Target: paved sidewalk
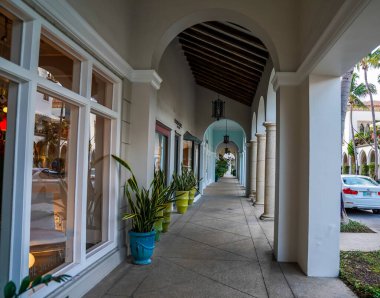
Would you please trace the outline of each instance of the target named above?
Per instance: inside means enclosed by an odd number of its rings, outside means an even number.
[[[244,196],[244,189],[238,184],[236,179],[224,179],[208,187],[201,199],[193,205],[185,215],[175,215],[176,220],[167,233],[162,235],[161,240],[157,245],[151,266],[138,266],[125,262],[117,268],[96,287],[86,295],[87,298],[98,297],[214,297],[320,297],[356,297],[338,278],[307,278],[295,264],[276,263],[272,258],[273,223],[259,221],[262,210],[252,207],[250,202]]]

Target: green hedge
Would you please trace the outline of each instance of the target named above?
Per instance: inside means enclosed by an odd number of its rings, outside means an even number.
[[[360,174],[365,176],[369,176],[369,166],[367,165],[361,165],[360,168]]]
[[[343,165],[342,170],[342,174],[349,174],[350,166],[348,165]]]

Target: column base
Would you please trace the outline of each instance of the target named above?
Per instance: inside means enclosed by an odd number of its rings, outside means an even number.
[[[265,213],[261,215],[259,219],[265,221],[274,221],[274,215],[269,214],[265,214]]]

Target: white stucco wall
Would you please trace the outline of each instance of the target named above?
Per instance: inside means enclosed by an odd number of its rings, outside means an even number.
[[[159,70],[160,75],[163,80],[161,87],[157,94],[157,120],[163,123],[169,127],[176,130],[183,135],[187,131],[193,134],[196,134],[195,120],[195,113],[197,110],[195,92],[195,84],[193,76],[181,48],[180,44],[175,39],[169,46],[163,55]],[[179,130],[173,120],[176,119],[183,124],[181,131]],[[202,139],[202,136],[197,136],[201,139]]]

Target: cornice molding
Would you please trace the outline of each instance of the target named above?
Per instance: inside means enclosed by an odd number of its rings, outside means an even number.
[[[68,2],[63,0],[59,1],[35,0],[23,0],[30,6],[55,26],[71,38],[83,48],[115,73],[122,78],[126,78],[132,82],[150,82],[154,88],[159,89],[162,80],[155,70],[136,70],[131,67],[128,62],[121,57],[83,18]]]
[[[152,86],[157,90],[159,90],[161,85],[162,79],[155,70],[134,70],[131,79],[132,82],[139,83],[151,83]]]

